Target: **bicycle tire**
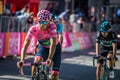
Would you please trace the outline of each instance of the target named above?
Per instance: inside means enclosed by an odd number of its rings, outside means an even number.
[[[100,80],[111,80],[109,77],[109,69],[108,71],[106,67],[106,69],[102,67],[100,78]]]
[[[106,62],[102,64],[100,76],[100,80],[114,80],[114,78],[110,78],[109,75],[109,69],[107,64],[106,63]],[[100,57],[94,56],[93,59],[93,67],[95,64],[94,60],[99,58]],[[115,58],[103,58],[103,61],[109,60],[113,60]]]
[[[36,72],[35,76],[36,74],[35,79],[35,80],[39,80],[40,75],[39,74],[39,68],[37,66],[36,69],[35,74]]]
[[[106,70],[102,67],[101,69],[100,80],[109,80],[109,77]]]
[[[110,80],[108,76],[107,77],[106,75],[105,80]]]
[[[36,76],[35,80],[48,80],[45,78],[45,74],[41,71],[40,70],[39,68],[38,72],[36,69]]]
[[[104,80],[104,70],[105,69],[101,68],[100,79],[100,80]]]
[[[49,78],[48,69],[47,70],[46,66],[40,65],[41,66],[36,66],[36,70],[35,74],[36,72],[35,80],[53,80]]]

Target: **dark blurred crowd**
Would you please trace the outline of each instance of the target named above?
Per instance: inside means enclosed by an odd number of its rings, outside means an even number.
[[[100,14],[96,13],[96,8],[93,6],[88,9],[88,11],[82,10],[84,9],[77,8],[71,11],[70,10],[66,10],[60,13],[58,7],[57,8],[56,3],[48,3],[47,7],[45,9],[49,10],[50,11],[52,15],[54,15],[58,16],[64,27],[64,31],[71,32],[96,32],[99,28],[99,24],[104,21],[105,21],[106,16],[106,12],[104,8],[101,9],[99,13]],[[0,15],[0,31],[3,32],[27,32],[30,27],[31,26],[35,24],[36,24],[37,20],[33,12],[30,11],[29,4],[25,5],[23,9],[18,9],[16,12],[12,13],[11,8],[12,5],[11,4],[7,4],[5,8],[3,10],[3,14]],[[109,20],[112,22],[112,19]],[[87,12],[87,16],[86,14]]]
[[[1,32],[24,32],[28,31],[29,27],[34,24],[34,13],[32,12],[30,12],[29,4],[25,5],[23,9],[17,9],[17,11],[16,12],[12,12],[11,7],[13,6],[10,4],[6,4],[5,8],[3,8],[3,12],[0,16],[0,20],[1,24],[0,22],[0,28]]]

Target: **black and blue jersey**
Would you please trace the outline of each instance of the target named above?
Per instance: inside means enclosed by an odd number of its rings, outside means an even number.
[[[100,44],[102,48],[103,47],[112,47],[112,43],[117,43],[117,36],[115,32],[109,32],[107,37],[102,36],[101,32],[99,31],[97,34],[96,42]]]

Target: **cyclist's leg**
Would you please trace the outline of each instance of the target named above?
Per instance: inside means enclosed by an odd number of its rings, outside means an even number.
[[[100,80],[101,67],[101,64],[99,63],[97,63],[96,76],[96,80]]]
[[[97,64],[96,73],[96,80],[100,80],[101,68],[101,67],[103,63],[103,62],[102,58],[106,56],[107,51],[105,50],[106,49],[101,47],[100,49],[101,53],[100,52],[101,58],[97,60]]]
[[[101,67],[103,62],[102,60],[97,60],[97,64],[96,73],[96,80],[100,80]]]
[[[53,57],[53,62],[54,62],[52,70],[52,80],[59,80],[59,73],[61,62],[61,45],[59,43],[56,47],[56,49],[55,53]]]
[[[38,51],[39,52],[35,55],[34,62],[35,63],[42,62],[44,58],[43,59],[43,55],[45,51],[45,49],[41,46],[39,46]],[[32,68],[32,72],[31,70],[32,74],[31,72],[32,77],[35,77],[35,74],[36,68],[33,64]]]
[[[114,66],[114,64],[113,60],[108,60],[108,64],[111,71],[112,70]],[[107,58],[113,58],[113,52],[111,51],[109,51],[107,55]]]
[[[43,60],[44,59],[40,56],[35,56],[34,61],[34,63],[42,62]],[[31,74],[34,78],[36,75],[35,73],[36,69],[36,68],[33,64]]]

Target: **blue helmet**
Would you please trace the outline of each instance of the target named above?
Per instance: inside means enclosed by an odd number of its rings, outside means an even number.
[[[100,31],[103,32],[109,32],[111,29],[111,23],[106,21],[104,21],[100,26]]]

